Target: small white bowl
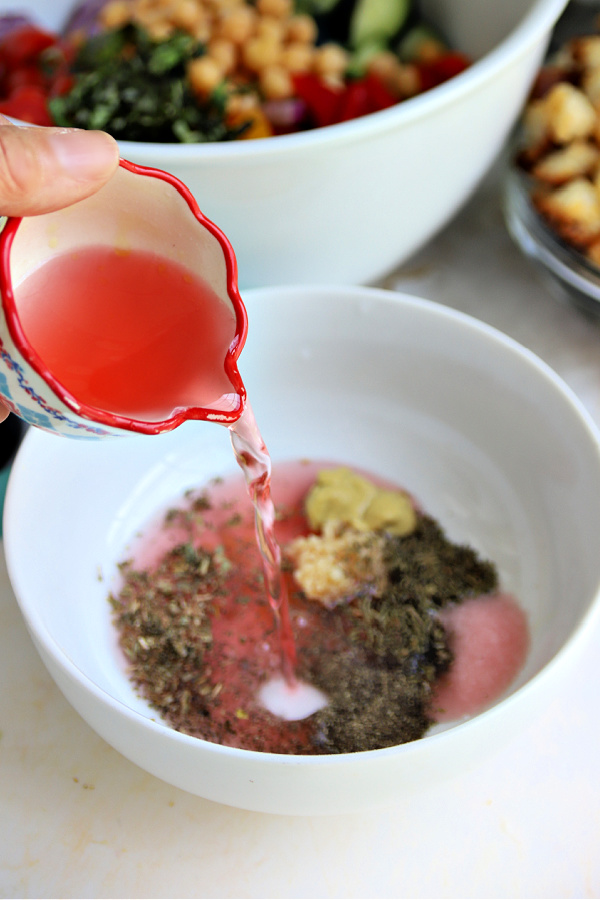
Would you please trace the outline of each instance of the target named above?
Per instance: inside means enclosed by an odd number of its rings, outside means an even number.
[[[188,423],[168,434],[85,444],[31,430],[18,455],[9,484],[5,517],[5,549],[11,580],[33,640],[56,683],[81,716],[112,746],[150,773],[189,792],[236,807],[281,814],[342,813],[400,801],[407,792],[456,775],[507,741],[544,706],[599,612],[600,438],[590,419],[573,394],[542,361],[494,329],[447,308],[404,295],[364,288],[290,288],[247,292],[250,332],[239,366],[260,427],[274,461],[304,458],[329,459],[369,470],[408,488],[454,540],[467,542],[497,563],[502,585],[517,596],[529,616],[532,639],[526,666],[505,697],[471,720],[436,728],[421,740],[393,748],[334,756],[289,756],[236,750],[186,736],[166,726],[132,688],[116,645],[107,592],[129,541],[153,513],[191,488],[236,469],[225,428],[207,422]]]
[[[169,171],[191,188],[203,213],[213,220],[231,240],[237,255],[242,288],[287,283],[367,283],[380,278],[419,249],[457,212],[494,160],[525,102],[528,89],[542,60],[552,29],[567,0],[420,0],[423,14],[440,28],[454,46],[476,61],[470,68],[438,88],[389,109],[348,122],[303,133],[249,141],[196,145],[121,142],[122,156],[136,163]],[[40,5],[39,0],[20,0],[19,11],[29,11],[49,28],[60,29],[73,2],[62,0]],[[15,0],[0,0],[0,12],[16,8]]]

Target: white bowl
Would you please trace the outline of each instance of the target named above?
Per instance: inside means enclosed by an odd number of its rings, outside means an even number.
[[[452,44],[476,60],[471,68],[440,87],[393,108],[357,120],[296,135],[212,145],[179,145],[121,142],[121,153],[127,160],[171,171],[193,190],[201,209],[229,236],[238,257],[241,287],[288,283],[365,283],[377,280],[417,250],[457,212],[495,158],[520,111],[547,44],[553,26],[567,0],[421,0],[423,11],[447,34]],[[72,0],[41,4],[36,0],[20,0],[19,9],[28,9],[44,24],[57,29],[64,21]],[[0,0],[0,11],[16,8],[15,0]]]
[[[275,461],[309,457],[343,462],[370,470],[408,488],[456,541],[466,541],[497,563],[503,587],[517,595],[529,618],[532,637],[527,664],[506,696],[489,709],[465,722],[438,727],[419,741],[388,749],[334,756],[289,756],[236,750],[186,736],[168,728],[133,690],[117,650],[106,592],[129,540],[156,510],[213,477],[236,469],[225,429],[208,423],[189,423],[165,435],[86,444],[31,430],[18,456],[9,484],[5,518],[5,549],[11,580],[33,640],[58,686],[82,717],[118,751],[157,777],[204,798],[243,808],[282,814],[342,813],[400,801],[407,792],[455,775],[499,748],[541,709],[599,613],[600,437],[574,395],[545,364],[507,337],[469,317],[429,302],[369,288],[299,288],[247,292],[250,332],[240,366],[261,429]]]

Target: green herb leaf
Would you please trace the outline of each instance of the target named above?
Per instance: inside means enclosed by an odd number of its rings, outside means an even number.
[[[131,24],[120,29],[103,33],[92,38],[83,45],[74,64],[75,84],[68,94],[53,98],[48,103],[54,123],[60,126],[104,130],[120,140],[189,143],[232,140],[244,132],[250,123],[230,128],[225,119],[225,92],[219,91],[201,105],[189,88],[186,72],[188,62],[204,53],[206,48],[185,32],[176,32],[165,41],[153,41],[143,29]]]

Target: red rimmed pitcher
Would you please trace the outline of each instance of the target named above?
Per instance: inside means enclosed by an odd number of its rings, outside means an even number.
[[[65,209],[39,216],[6,219],[0,235],[0,397],[12,411],[35,427],[78,438],[100,438],[133,433],[155,434],[173,429],[189,418],[230,424],[236,422],[244,410],[247,395],[236,364],[247,335],[247,315],[237,287],[237,265],[233,248],[219,228],[203,215],[189,189],[170,174],[122,160],[113,178],[96,194]]]

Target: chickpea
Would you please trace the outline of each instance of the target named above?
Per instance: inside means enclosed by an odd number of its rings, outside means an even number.
[[[142,14],[151,13],[155,12],[156,8],[156,4],[155,0],[134,0],[133,8],[135,15]]]
[[[217,62],[223,73],[227,75],[234,71],[237,63],[237,49],[233,42],[218,38],[210,41],[207,48],[209,57]]]
[[[212,30],[210,22],[208,18],[200,18],[191,31],[192,36],[200,43],[207,43],[210,39]]]
[[[290,17],[287,23],[286,34],[286,39],[291,43],[300,42],[298,43],[314,44],[317,37],[317,26],[312,16],[299,14]]]
[[[260,15],[271,16],[282,19],[289,18],[293,10],[293,5],[292,0],[257,0],[256,7]]]
[[[242,6],[228,12],[222,19],[219,25],[218,32],[219,36],[238,45],[244,44],[250,38],[254,31],[257,18],[255,10],[251,7],[247,6]]]
[[[582,78],[582,87],[587,97],[597,111],[600,107],[600,66],[594,66],[586,70]]]
[[[171,22],[165,19],[158,19],[148,23],[146,26],[146,30],[151,38],[156,41],[161,41],[170,37],[174,30],[174,27]]]
[[[587,70],[596,67],[600,65],[600,35],[595,34],[593,35],[587,35],[573,41],[573,54],[578,62]]]
[[[290,73],[305,72],[311,70],[314,50],[309,44],[303,43],[291,43],[283,48],[281,55],[281,63]]]
[[[205,55],[190,62],[187,69],[187,74],[190,85],[194,93],[201,97],[208,97],[216,87],[220,84],[223,79],[223,72],[217,61],[209,56]]]
[[[293,92],[293,85],[288,71],[280,65],[271,65],[263,68],[260,73],[259,78],[259,84],[263,95],[267,100],[286,99],[292,96]]]
[[[153,7],[137,4],[132,17],[133,21],[150,33],[152,29],[156,27],[160,30],[164,24],[168,22],[163,13],[159,10]]]
[[[329,43],[315,49],[313,59],[313,69],[315,73],[323,78],[330,78],[337,79],[343,76],[348,64],[348,54],[343,48],[336,44]]]
[[[416,66],[409,64],[401,64],[390,88],[401,98],[408,98],[414,96],[420,92],[421,88],[421,76]]]
[[[429,62],[433,62],[441,57],[445,53],[445,48],[443,44],[435,38],[431,37],[424,40],[420,43],[418,53],[418,60],[425,63]]]
[[[196,25],[199,23],[202,17],[202,12],[198,3],[194,0],[179,0],[172,9],[170,16],[171,21],[174,26],[181,28],[191,33]]]
[[[208,4],[212,9],[215,16],[220,16],[231,12],[245,5],[245,0],[215,0],[213,2]]]
[[[283,42],[285,31],[284,25],[281,20],[271,16],[264,16],[259,18],[256,24],[256,36],[279,43]]]
[[[248,93],[234,93],[230,94],[226,101],[226,113],[231,116],[241,117],[246,116],[251,116],[259,107],[259,99],[255,93],[246,92]]]
[[[256,37],[247,42],[242,49],[242,59],[247,68],[254,72],[259,72],[267,66],[278,64],[281,53],[281,45],[269,39]]]
[[[398,74],[402,64],[400,62],[397,56],[391,51],[384,51],[374,55],[368,62],[367,67],[368,73],[373,75],[381,80],[385,85],[392,86],[397,82]]]
[[[131,20],[131,7],[127,0],[112,0],[102,8],[100,15],[100,21],[103,26],[108,29],[119,28]]]

